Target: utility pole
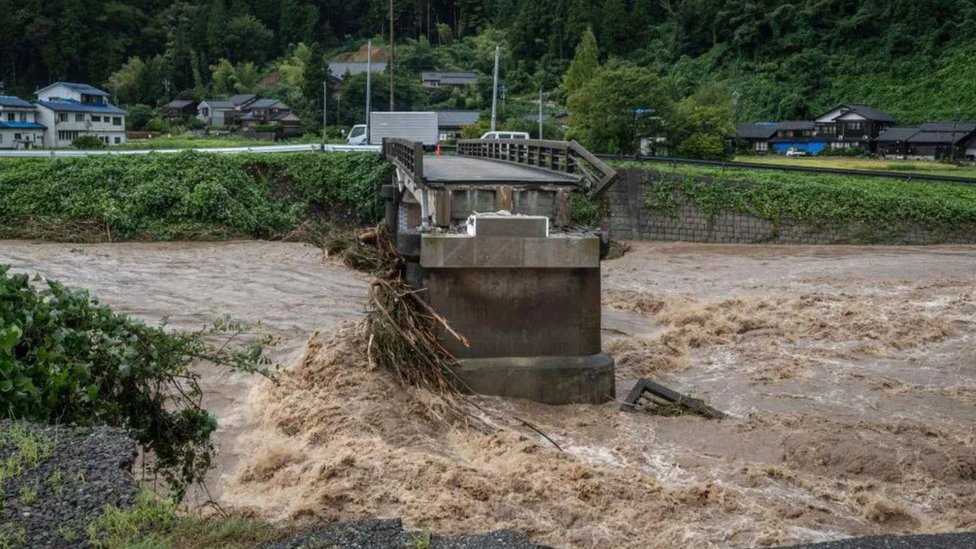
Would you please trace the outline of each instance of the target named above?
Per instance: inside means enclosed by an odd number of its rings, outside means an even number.
[[[497,98],[498,90],[499,68],[499,64],[500,46],[496,45],[494,65],[493,91],[492,100],[491,127],[491,131],[496,131],[497,111]]]
[[[539,100],[538,122],[539,128],[539,138],[541,141],[544,137],[543,136],[543,91],[544,90],[540,89]]]
[[[327,117],[327,110],[328,102],[327,104],[328,92],[328,72],[326,78],[323,82],[323,115],[322,119],[323,127],[323,144],[326,137]]]
[[[370,141],[370,131],[371,87],[371,39],[367,45],[367,74],[366,97],[366,120],[365,124],[366,128],[366,144],[368,145]]]
[[[387,65],[390,69],[390,112],[393,112],[393,61],[396,56],[396,42],[393,41],[393,0],[390,0],[390,63]]]

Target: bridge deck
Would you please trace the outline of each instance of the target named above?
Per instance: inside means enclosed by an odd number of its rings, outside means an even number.
[[[423,170],[425,178],[429,183],[446,184],[487,184],[491,183],[498,184],[578,184],[579,178],[568,174],[482,158],[454,156],[425,156],[423,160]]]

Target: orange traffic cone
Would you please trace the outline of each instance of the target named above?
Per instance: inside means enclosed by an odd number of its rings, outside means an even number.
[[[438,142],[436,149],[436,155],[438,156],[442,156],[441,148],[441,144],[439,143]]]

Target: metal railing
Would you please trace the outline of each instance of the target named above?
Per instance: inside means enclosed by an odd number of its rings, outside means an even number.
[[[391,161],[399,168],[409,174],[411,174],[412,180],[418,184],[422,184],[424,180],[423,160],[424,150],[423,143],[400,138],[384,138],[382,146],[382,152],[385,158]]]
[[[381,148],[377,146],[317,144],[296,144],[294,145],[279,145],[238,147],[204,148],[154,149],[113,149],[83,150],[61,149],[7,150],[0,150],[0,157],[21,157],[44,158],[120,155],[171,154],[189,151],[218,154],[265,153],[306,152],[380,152]]]
[[[972,185],[976,185],[976,178],[969,177],[876,170],[866,170],[835,168],[823,168],[811,166],[792,166],[753,162],[702,160],[671,157],[631,155],[598,154],[597,157],[608,160],[641,162],[674,165],[693,165],[720,168],[768,170],[798,173],[837,175],[893,179],[909,181],[926,181]]]
[[[617,172],[576,142],[537,140],[459,140],[456,147],[457,155],[463,156],[483,158],[545,169],[579,176],[591,199],[600,196],[618,177]]]

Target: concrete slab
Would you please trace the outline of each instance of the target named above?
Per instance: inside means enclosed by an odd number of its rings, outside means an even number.
[[[470,216],[468,223],[468,231],[470,235],[478,237],[517,237],[544,238],[549,235],[549,218],[544,216],[509,215],[490,214],[477,214]]]
[[[474,237],[464,234],[423,234],[420,253],[421,263],[426,269],[488,269],[507,268],[520,269],[549,268],[554,269],[599,268],[600,240],[595,236],[580,237],[576,236],[554,235],[547,238],[503,237]]]

